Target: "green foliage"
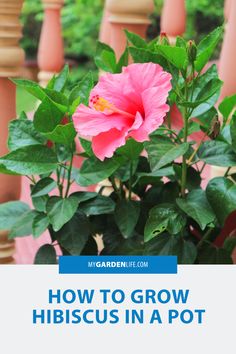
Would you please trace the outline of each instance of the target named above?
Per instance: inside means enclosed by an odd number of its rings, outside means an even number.
[[[48,216],[49,220],[52,225],[53,229],[55,232],[59,231],[62,227],[64,225],[72,218],[76,211],[78,206],[78,201],[76,197],[77,196],[71,196],[67,198],[63,198],[54,196],[48,200],[46,207],[46,209]]]
[[[139,202],[122,200],[117,203],[115,211],[115,220],[118,227],[120,231],[124,238],[128,238],[132,236],[133,236],[134,229],[138,221],[140,213],[140,206]]]
[[[206,190],[207,198],[211,206],[214,211],[220,225],[223,226],[226,219],[232,212],[236,210],[236,185],[230,180],[224,177],[218,177],[213,179],[209,182]]]
[[[167,230],[169,234],[174,235],[178,234],[182,231],[186,224],[186,218],[174,205],[165,203],[167,204],[161,204],[151,209],[149,215],[145,228],[144,240],[147,242]]]
[[[176,201],[179,207],[190,217],[196,221],[202,230],[203,230],[209,225],[213,223],[215,219],[215,215],[212,210],[208,202],[204,191],[200,189],[196,189],[191,191],[188,195],[186,199],[177,199]]]
[[[41,246],[36,255],[34,263],[37,264],[56,264],[57,262],[57,258],[55,249],[52,245],[48,244]]]
[[[222,28],[218,28],[197,45],[178,37],[176,46],[169,46],[167,40],[157,39],[148,43],[133,33],[126,31],[128,45],[118,63],[112,49],[104,44],[98,43],[95,61],[99,68],[114,73],[120,73],[123,66],[128,65],[128,53],[139,63],[153,62],[159,64],[172,75],[172,89],[167,102],[169,106],[177,105],[182,115],[183,127],[175,129],[171,115],[167,114],[162,126],[156,129],[143,144],[127,136],[126,144],[116,150],[113,156],[102,161],[96,157],[91,140],[77,136],[72,117],[79,104],[88,105],[90,93],[94,85],[92,73],[88,72],[78,83],[72,87],[68,67],[64,67],[61,73],[53,77],[46,88],[28,80],[13,80],[19,87],[40,101],[31,121],[23,111],[10,125],[8,143],[10,151],[7,155],[0,157],[0,173],[25,175],[31,182],[32,209],[22,202],[11,202],[0,205],[0,229],[9,231],[10,238],[32,235],[36,238],[48,230],[51,237],[51,243],[40,248],[35,259],[36,264],[57,262],[54,245],[58,244],[63,255],[99,254],[94,236],[99,234],[103,236],[104,247],[102,254],[123,254],[177,255],[179,263],[232,263],[231,255],[236,243],[232,240],[226,240],[220,248],[217,241],[230,214],[236,210],[235,176],[230,170],[236,163],[236,120],[234,112],[236,104],[235,95],[224,99],[218,108],[224,119],[221,125],[215,105],[219,98],[222,83],[219,79],[215,64],[202,74],[202,69],[212,56],[222,34]],[[205,165],[212,165],[226,168],[225,176],[209,181],[206,191],[201,188]],[[99,192],[79,191],[71,194],[71,184],[77,184],[78,188],[92,188]],[[191,134],[202,132],[202,138],[197,142],[193,141]],[[78,155],[83,160],[79,168],[73,166]],[[83,151],[76,149],[76,139],[80,141]],[[112,113],[100,111],[110,120]],[[145,119],[145,108],[141,115]],[[116,114],[122,114],[117,109]]]

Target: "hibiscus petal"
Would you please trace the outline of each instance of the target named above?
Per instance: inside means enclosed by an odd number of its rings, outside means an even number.
[[[168,90],[160,90],[160,88],[155,87],[146,90],[142,93],[142,97],[145,115],[145,119],[142,125],[136,129],[130,132],[129,136],[136,140],[140,142],[143,142],[150,139],[147,137],[160,126],[163,124],[165,115],[169,110],[169,106],[165,103],[167,99],[168,94]]]
[[[126,144],[127,131],[125,129],[121,131],[118,130],[114,128],[105,133],[101,133],[93,138],[92,141],[92,148],[94,153],[99,159],[103,161],[106,157],[110,159],[113,155],[116,149]]]
[[[161,125],[163,124],[164,118],[169,110],[169,106],[165,103],[167,99],[168,94],[168,90],[162,90],[159,88],[154,87],[156,88],[151,88],[147,90],[142,93],[143,104],[145,113],[145,120],[143,124],[143,125],[145,129],[149,134],[155,130]]]
[[[136,93],[131,84],[129,79],[129,75],[124,73],[120,74],[112,74],[108,73],[102,76],[101,76],[98,83],[91,92],[90,96],[90,100],[97,95],[101,97],[111,103],[117,108],[124,111],[134,114],[138,111],[137,107],[141,107],[141,101],[140,97]]]
[[[133,123],[133,119],[127,117],[120,114],[115,113],[108,115],[85,106],[81,104],[77,109],[73,116],[73,120],[75,128],[78,133],[83,136],[92,136],[100,134],[98,133],[106,132],[115,127],[117,130],[121,130],[125,128],[129,128]]]
[[[171,80],[172,76],[168,73],[164,71],[160,65],[152,63],[146,63],[142,64],[132,64],[124,68],[122,73],[129,74],[130,82],[133,87],[134,91],[141,93],[147,89],[154,87],[158,87],[162,86],[162,89],[166,89],[166,90],[170,91],[171,87]]]

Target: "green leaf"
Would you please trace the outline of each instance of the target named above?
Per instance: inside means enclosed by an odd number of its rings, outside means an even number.
[[[122,72],[122,68],[128,65],[129,57],[129,52],[127,47],[121,56],[116,66],[116,73],[120,73]]]
[[[103,162],[94,157],[92,157],[84,161],[77,178],[76,181],[80,186],[82,186],[86,187],[97,183],[109,177],[118,169],[119,165],[114,159],[107,159],[103,161]]]
[[[156,166],[161,158],[175,146],[173,142],[170,139],[163,136],[152,136],[150,141],[145,143],[144,144],[145,149],[147,150],[148,156],[148,160],[149,160],[152,171],[156,170]]]
[[[91,142],[87,140],[80,137],[80,139],[79,137],[80,143],[86,154],[90,157],[94,156],[93,149],[92,151],[92,146]]]
[[[204,191],[199,188],[200,189],[193,190],[188,194],[187,198],[183,199],[177,199],[176,201],[179,208],[183,210],[186,214],[197,222],[202,230],[203,230],[210,224],[215,221],[215,215],[212,209],[207,200],[205,191]]]
[[[50,140],[56,143],[71,146],[72,142],[73,143],[76,136],[76,132],[73,123],[68,123],[70,124],[62,125],[57,125],[53,131],[48,133],[44,133],[44,137],[45,135],[49,141]]]
[[[113,200],[111,198],[100,195],[97,196],[97,197],[91,200],[91,199],[85,202],[81,202],[79,208],[79,210],[83,212],[87,215],[92,215],[109,214],[113,213],[115,209],[115,204]]]
[[[78,103],[78,98],[80,98],[79,103],[84,103],[82,104],[88,105],[89,98],[90,92],[93,87],[94,83],[93,82],[93,77],[91,72],[89,72],[79,83],[78,85],[73,88],[70,94],[69,99],[69,103],[72,105],[76,100]]]
[[[236,164],[236,154],[233,150],[227,143],[221,141],[217,141],[215,140],[213,141],[208,141],[203,143],[198,152],[198,158],[203,161],[210,165],[213,165],[223,167],[228,167],[235,166]]]
[[[218,114],[216,109],[214,108],[216,107],[212,107],[211,109],[201,115],[198,116],[197,119],[201,124],[201,128],[202,127],[207,130],[208,130],[212,127],[212,123],[215,118],[216,118]]]
[[[131,138],[127,140],[126,144],[118,149],[117,149],[116,153],[124,156],[130,160],[136,160],[139,156],[143,150],[143,144],[138,142]]]
[[[138,221],[140,213],[140,203],[134,201],[122,200],[117,203],[114,214],[115,220],[116,223],[120,231],[124,238],[128,238],[132,236],[136,225]]]
[[[167,60],[176,67],[181,70],[186,68],[188,61],[187,53],[185,49],[180,47],[167,46],[163,45],[158,45],[157,48],[158,53],[159,53]]]
[[[75,196],[77,198],[79,205],[82,201],[83,202],[93,199],[98,196],[98,194],[94,192],[76,192],[72,194],[71,195],[71,196]]]
[[[134,62],[137,63],[146,63],[151,62],[159,64],[164,68],[166,67],[166,61],[161,54],[153,53],[151,51],[144,49],[132,47],[130,47],[129,50]]]
[[[157,237],[145,244],[145,248],[144,255],[176,255],[178,258],[178,264],[192,264],[195,262],[197,255],[197,250],[195,245],[191,241],[186,241],[180,237],[164,234]]]
[[[217,79],[211,79],[213,80],[207,82],[204,87],[204,89],[200,91],[196,97],[193,96],[193,100],[192,101],[184,102],[179,102],[179,104],[186,107],[195,108],[200,106],[201,105],[202,106],[194,111],[197,112],[197,116],[199,115],[199,111],[201,115],[202,114],[211,109],[214,105],[215,98],[217,93],[217,99],[218,99],[220,91],[221,88],[223,83],[221,80]],[[196,89],[199,91],[197,86]],[[213,96],[214,100],[212,98]]]
[[[37,83],[33,81],[24,79],[11,79],[17,86],[21,87],[31,94],[32,95],[40,100],[43,100],[46,96],[46,95],[43,88]]]
[[[56,237],[61,246],[68,252],[72,255],[80,255],[86,244],[88,240],[90,233],[90,224],[88,218],[84,214],[80,212],[76,212],[70,221],[64,225],[61,230],[57,232]]]
[[[174,205],[165,203],[167,204],[162,204],[155,207],[150,210],[149,216],[147,222],[145,226],[144,237],[144,241],[147,242],[151,240],[155,237],[167,230],[170,234],[174,235],[179,233],[185,227],[186,223],[186,219],[184,215],[178,211]]]
[[[39,106],[34,116],[34,126],[36,130],[42,133],[52,132],[55,128],[61,121],[66,111],[62,112],[53,102],[53,101],[46,97]]]
[[[137,173],[136,172],[138,165],[138,159],[134,160],[127,160],[126,163],[122,164],[118,170],[114,173],[114,177],[117,178],[123,182],[125,182],[129,180],[130,179],[130,175],[133,176]]]
[[[145,40],[143,38],[136,34],[132,32],[130,32],[127,30],[125,30],[125,33],[128,40],[132,45],[138,48],[145,48],[143,49],[147,48],[147,44]]]
[[[49,99],[52,101],[53,101],[54,104],[61,112],[65,113],[68,109],[69,102],[67,97],[63,93],[55,91],[55,90],[48,89],[44,89],[44,91]]]
[[[47,215],[43,213],[39,213],[34,217],[32,225],[33,238],[37,238],[43,234],[47,229],[49,225],[49,220]]]
[[[96,52],[95,58],[95,62],[98,68],[102,69],[102,70],[115,73],[116,71],[116,58],[114,50],[110,47],[104,43],[98,42]]]
[[[27,115],[23,110],[20,114],[18,119],[23,120],[27,120],[28,119]]]
[[[189,147],[189,143],[184,143],[180,145],[174,145],[168,138],[162,137],[154,137],[153,135],[150,142],[145,143],[144,145],[148,153],[148,156],[152,170],[155,171],[172,162],[179,157],[182,156],[188,151]]]
[[[233,262],[230,254],[226,249],[222,248],[217,249],[214,245],[207,243],[205,243],[200,249],[198,255],[198,260],[200,264],[233,264]]]
[[[175,146],[171,149],[164,155],[162,157],[159,161],[155,167],[155,169],[159,169],[164,166],[172,162],[176,159],[182,156],[188,151],[189,147],[189,143],[183,143],[183,144],[176,146]]]
[[[30,210],[29,206],[26,204],[20,201],[11,201],[13,202],[9,202],[1,204],[0,205],[0,230],[10,230],[15,223],[26,213]]]
[[[69,73],[69,66],[66,64],[63,69],[55,78],[53,88],[54,90],[59,92],[63,91],[66,85],[68,79]]]
[[[28,236],[32,234],[32,226],[33,220],[36,214],[36,211],[32,210],[29,210],[20,217],[12,227],[10,231],[9,237],[10,239],[18,237],[23,237]]]
[[[45,177],[37,182],[33,187],[31,191],[31,196],[34,197],[40,197],[46,195],[54,189],[57,187],[56,181],[49,177]]]
[[[38,132],[35,129],[32,121],[24,119],[17,119],[12,121],[11,121],[9,125],[9,131],[8,146],[11,151],[25,146],[32,145],[44,144],[47,140]]]
[[[52,196],[54,197],[49,198],[48,202],[47,203],[46,208],[49,220],[52,225],[54,231],[56,232],[60,230],[63,226],[65,224],[72,218],[76,211],[78,206],[78,200],[75,196],[71,196],[67,198],[64,199],[60,197]]]
[[[196,189],[200,187],[202,181],[200,173],[195,169],[193,167],[189,166],[187,170],[187,174],[186,187],[189,191]],[[181,184],[182,174],[182,165],[180,164],[174,164],[173,168],[174,168],[176,178],[179,184]]]
[[[227,121],[230,116],[230,115],[232,112],[236,107],[236,94],[234,94],[234,95],[226,97],[224,99],[220,104],[218,108],[219,108],[220,113],[223,115],[224,119],[224,121]]]
[[[32,197],[32,202],[34,207],[36,211],[40,212],[44,212],[45,214],[46,210],[46,205],[49,198],[48,194],[43,196],[37,197]]]
[[[35,257],[34,264],[57,264],[57,258],[55,249],[53,245],[47,244],[40,247]]]
[[[222,81],[219,80],[218,75],[217,68],[214,63],[204,74],[199,77],[201,78],[196,78],[194,84],[194,90],[192,100],[194,107],[195,103],[193,102],[197,102],[197,107],[191,112],[191,117],[197,117],[203,114],[211,109],[215,104],[218,100],[220,93],[222,85]]]
[[[145,173],[138,173],[137,176],[140,179],[145,178],[149,179],[148,178],[162,177],[169,176],[173,176],[175,174],[174,170],[172,166],[168,166],[170,167],[165,167],[161,169],[157,170],[153,171],[155,172]]]
[[[232,147],[235,153],[236,153],[236,114],[234,114],[231,120],[230,125],[230,134]],[[227,126],[223,129],[227,129],[228,126]]]
[[[198,72],[200,72],[204,67],[207,63],[213,54],[216,47],[222,37],[223,31],[223,27],[218,27],[212,32],[208,35],[204,37],[202,41],[199,44],[197,48],[197,57],[195,63],[195,67]]]
[[[211,180],[208,184],[206,191],[207,198],[212,208],[215,213],[220,225],[223,226],[227,217],[234,211],[236,210],[236,185],[230,180],[224,177],[218,177]]]
[[[31,145],[33,146],[28,146],[15,150],[4,156],[0,158],[0,164],[2,164],[8,169],[19,174],[24,175],[44,174],[53,171],[57,166],[57,158],[54,152],[50,149],[44,146],[38,145]]]
[[[186,49],[187,45],[187,42],[186,41],[183,37],[177,36],[176,41],[176,46],[179,47]]]
[[[56,75],[54,74],[50,80],[48,82],[46,88],[52,90],[53,90],[55,81],[56,79]]]

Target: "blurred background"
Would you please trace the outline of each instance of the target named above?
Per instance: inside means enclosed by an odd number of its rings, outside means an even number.
[[[104,0],[65,0],[61,18],[63,30],[64,45],[66,61],[70,63],[71,67],[71,85],[82,78],[88,70],[92,71],[96,80],[98,72],[94,63],[94,57],[104,5]],[[198,42],[202,37],[223,23],[224,19],[224,0],[188,0],[186,2],[187,14],[187,24],[185,36],[188,39],[194,39]],[[37,66],[37,59],[38,43],[40,35],[43,18],[43,13],[42,2],[39,0],[25,0],[21,19],[24,27],[23,32],[23,37],[21,44],[26,53],[26,66],[24,70],[24,76],[36,80],[38,71]],[[155,11],[151,17],[152,23],[148,29],[148,38],[153,40],[160,32],[160,17],[163,4],[163,0],[155,0]],[[26,110],[31,111],[34,106],[34,102],[28,94],[18,89],[17,102],[17,111]],[[215,58],[218,58],[220,49],[215,54]]]

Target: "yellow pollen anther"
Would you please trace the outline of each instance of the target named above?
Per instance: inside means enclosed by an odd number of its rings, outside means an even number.
[[[105,99],[101,97],[100,97],[96,99],[91,103],[93,103],[93,107],[98,111],[103,112],[106,110],[114,111],[115,108],[113,104],[112,104]]]

